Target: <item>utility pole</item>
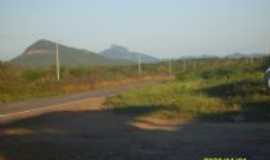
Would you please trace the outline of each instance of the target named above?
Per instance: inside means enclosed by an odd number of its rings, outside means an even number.
[[[186,71],[186,61],[187,60],[183,59],[183,71]]]
[[[196,70],[197,66],[196,60],[193,61],[193,66],[194,70]]]
[[[57,42],[56,44],[56,75],[58,82],[60,79],[60,68],[59,55],[59,46]]]
[[[269,63],[268,61],[270,60],[270,49],[267,49],[266,51],[266,55],[264,59],[265,59],[264,62],[267,66]]]
[[[250,63],[253,64],[255,58],[251,56],[250,59]]]
[[[139,55],[138,60],[138,74],[141,74],[142,70],[141,65],[141,55]]]
[[[268,57],[270,60],[270,50],[269,48],[269,52],[265,52],[269,54],[266,56],[266,64],[268,64]]]
[[[169,75],[172,76],[172,59],[170,57],[169,62]]]

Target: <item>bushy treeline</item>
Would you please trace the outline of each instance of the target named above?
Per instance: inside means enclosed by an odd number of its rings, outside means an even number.
[[[222,59],[218,58],[212,59],[195,59],[187,61],[183,60],[178,61],[178,69],[176,75],[177,79],[182,80],[203,79],[210,79],[215,78],[213,79],[223,78],[224,80],[232,78],[235,78],[236,75],[241,76],[243,76],[247,74],[251,74],[257,72],[264,72],[266,68],[270,67],[270,59],[267,57],[262,57],[260,58],[255,58],[227,59]]]
[[[266,88],[263,80],[265,70],[269,64],[268,57],[263,58],[244,59],[204,59],[182,60],[174,62],[176,76],[176,80],[153,87],[152,86],[122,94],[108,99],[107,102],[109,106],[113,106],[116,111],[138,112],[138,117],[147,117],[152,116],[162,118],[178,118],[182,119],[205,118],[234,121],[236,119],[240,119],[248,121],[259,120],[270,120],[269,115],[270,111],[269,107],[270,103],[269,93]]]
[[[0,102],[6,102],[27,99],[35,97],[39,97],[59,95],[63,94],[89,90],[94,89],[102,82],[113,81],[118,81],[128,79],[136,79],[148,76],[153,76],[160,75],[167,76],[169,73],[169,61],[164,61],[157,64],[142,64],[142,73],[138,74],[138,65],[101,66],[81,67],[73,68],[61,67],[61,80],[57,82],[56,77],[55,65],[45,68],[25,68],[21,66],[16,66],[8,63],[0,62]],[[181,80],[204,79],[225,77],[224,79],[230,79],[232,74],[239,73],[238,75],[242,76],[247,73],[253,73],[255,69],[263,71],[269,63],[268,58],[246,59],[225,59],[213,58],[211,59],[186,59],[174,60],[171,62],[172,72],[176,77],[177,79]]]
[[[56,71],[55,66],[51,66],[46,68],[26,68],[24,67],[2,62],[0,62],[0,102],[7,102],[28,99],[36,97],[52,96],[76,92],[85,91],[91,90],[97,88],[99,84],[107,82],[105,83],[108,85],[110,81],[111,83],[128,79],[140,79],[147,76],[152,76],[168,74],[166,70],[162,69],[162,66],[154,64],[146,64],[142,66],[143,72],[140,74],[138,74],[137,65],[101,66],[81,67],[71,68],[65,67],[61,67],[60,81],[56,81]]]

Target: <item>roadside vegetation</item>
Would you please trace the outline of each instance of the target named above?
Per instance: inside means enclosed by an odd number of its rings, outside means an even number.
[[[266,89],[264,81],[264,70],[269,65],[268,58],[262,59],[234,59],[236,60],[222,59],[194,60],[186,62],[177,60],[175,73],[176,79],[167,83],[154,86],[150,86],[142,89],[130,91],[126,93],[110,98],[106,102],[108,106],[112,107],[115,112],[140,113],[138,117],[151,117],[165,119],[184,119],[189,120],[193,119],[216,120],[221,121],[225,120],[234,121],[261,121],[270,120],[270,98],[269,93]]]
[[[167,70],[163,69],[162,65],[158,66],[154,64],[144,65],[143,68],[143,73],[139,75],[138,74],[136,65],[112,66],[99,66],[83,67],[71,68],[61,67],[61,80],[59,81],[56,80],[55,66],[51,66],[47,68],[27,68],[20,66],[16,66],[8,63],[0,62],[0,103],[5,103],[17,101],[21,101],[36,98],[43,97],[56,96],[73,93],[92,90],[97,89],[107,89],[119,85],[131,84],[136,81],[141,80],[149,79],[162,76],[167,74]]]

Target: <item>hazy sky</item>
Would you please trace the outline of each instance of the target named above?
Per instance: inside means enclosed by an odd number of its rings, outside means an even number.
[[[98,52],[109,47],[112,43],[125,46],[134,51],[144,52],[157,57],[179,57],[185,55],[196,55],[207,54],[222,55],[237,52],[265,52],[270,49],[270,0],[57,0],[0,0],[0,59],[5,60],[9,59],[19,54],[28,46],[35,41],[42,38],[61,42],[68,45],[87,49]]]

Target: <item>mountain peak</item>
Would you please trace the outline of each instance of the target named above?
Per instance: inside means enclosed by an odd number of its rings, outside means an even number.
[[[112,49],[123,50],[128,51],[128,48],[124,47],[120,45],[114,44],[112,44],[110,48]]]
[[[62,45],[59,45],[59,50],[60,62],[61,66],[71,67],[86,66],[101,65],[124,64],[128,64],[132,63],[129,61],[119,60],[110,59],[92,52],[85,49],[80,49],[64,45],[60,44]],[[56,42],[44,39],[40,39],[32,44],[20,55],[11,60],[11,63],[20,64],[20,65],[38,67],[45,67],[56,64],[55,63]]]
[[[100,54],[106,57],[113,59],[120,59],[127,60],[135,62],[137,62],[139,57],[141,57],[142,62],[145,63],[152,63],[159,62],[159,59],[156,58],[142,53],[134,52],[129,51],[129,49],[125,47],[118,45],[112,44],[110,48],[103,51]]]
[[[40,39],[35,42],[36,43],[55,43],[47,39]]]
[[[26,49],[26,50],[22,53],[26,55],[41,54],[48,54],[50,51],[55,49],[55,45],[56,43],[45,39],[41,39],[35,42]]]

